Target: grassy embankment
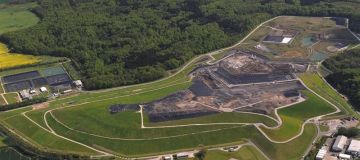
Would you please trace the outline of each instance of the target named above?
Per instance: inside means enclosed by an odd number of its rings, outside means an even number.
[[[311,143],[316,134],[316,130],[314,126],[309,124],[305,126],[304,134],[289,143],[281,144],[275,144],[269,141],[253,126],[245,126],[225,129],[217,131],[194,134],[178,137],[171,137],[162,139],[150,140],[131,140],[109,139],[82,134],[72,131],[55,122],[50,116],[48,119],[51,125],[57,132],[70,138],[75,139],[89,145],[95,145],[104,147],[109,151],[115,152],[118,154],[122,154],[130,156],[138,156],[150,154],[162,153],[177,150],[184,150],[196,147],[201,144],[208,147],[221,144],[239,142],[248,139],[252,141],[267,154],[270,158],[279,160],[286,159],[298,159],[303,156],[306,149]]]
[[[90,133],[109,136],[108,130],[109,132],[111,129],[120,131],[116,133],[119,138],[135,138],[152,137],[144,130],[137,130],[128,127],[139,126],[139,124],[132,124],[129,122],[134,122],[135,116],[130,116],[126,113],[119,116],[125,119],[115,118],[117,120],[111,120],[105,108],[97,110],[96,108],[102,108],[99,106],[87,106],[70,108],[68,109],[56,111],[54,114],[59,120],[72,128],[75,128]],[[183,139],[185,143],[183,147],[180,144],[178,149],[185,149],[190,146],[195,147],[199,144],[212,145],[222,144],[212,137],[206,137],[211,135],[216,132],[205,133],[201,133],[198,131],[199,127],[191,127],[190,131],[193,129],[194,133],[199,133],[189,136],[165,138],[170,141],[164,144],[170,144],[164,148],[163,144],[159,146],[152,144],[151,147],[147,147],[143,150],[126,150],[120,149],[125,142],[130,147],[132,143],[128,141],[143,141],[144,145],[151,145],[146,143],[149,141],[153,141],[152,139],[144,140],[131,140],[115,139],[117,140],[102,137],[98,137],[69,130],[60,124],[54,121],[52,117],[48,116],[48,119],[53,129],[90,145],[95,145],[94,144],[102,146],[117,153],[129,155],[135,154],[135,155],[147,153],[160,152],[164,152],[175,147],[171,142],[175,143],[176,139]],[[328,105],[316,96],[309,94],[309,102],[305,103],[311,107],[303,110],[304,105],[298,107],[295,106],[284,109],[283,114],[291,116],[294,115],[306,115],[302,118],[310,117],[327,113],[329,110]],[[233,131],[240,133],[237,129],[248,128],[246,127],[224,128],[220,131],[215,131],[222,135],[229,134],[230,137],[222,137],[220,138],[223,143],[228,143],[241,140],[241,139],[233,139],[236,137],[232,137]],[[169,132],[164,129],[153,130],[157,136],[161,135],[166,136],[172,136]],[[188,138],[199,135],[203,135],[198,141],[192,141]],[[284,131],[283,136],[292,138],[292,130],[286,132]],[[118,143],[109,145],[105,142],[109,140],[118,141]],[[292,123],[286,122],[291,119],[285,119],[285,124],[287,130]],[[171,128],[174,130],[179,131],[183,131],[187,129],[181,128]],[[91,140],[91,142],[81,138],[84,136]],[[98,120],[91,122],[96,118],[91,116],[95,114]],[[295,127],[300,130],[302,122],[300,125]],[[110,136],[116,136],[113,132]],[[249,135],[244,135],[244,139]],[[119,130],[121,128],[125,128],[123,130]],[[162,139],[159,141],[163,141],[166,139]],[[138,114],[134,113],[133,114],[138,116]],[[229,141],[230,138],[234,140]],[[325,110],[320,112],[319,110]],[[130,123],[130,126],[126,125]],[[105,125],[108,128],[104,128]],[[125,133],[131,133],[126,135]],[[210,138],[213,141],[209,141]]]
[[[345,98],[340,95],[337,91],[333,89],[316,73],[305,73],[300,75],[301,80],[311,89],[315,92],[335,105],[342,111],[337,114],[328,116],[327,118],[341,117],[344,116],[354,116],[360,118],[360,116],[353,110],[351,105],[347,102]]]
[[[241,113],[232,112],[230,113],[223,113],[212,115],[195,118],[191,118],[187,119],[179,120],[165,122],[153,123],[146,123],[145,126],[164,126],[179,125],[196,124],[217,123],[240,123],[238,122],[245,123],[263,123],[267,126],[271,127],[277,125],[277,122],[267,117],[255,114]]]
[[[271,139],[279,141],[284,141],[293,137],[300,133],[303,123],[308,119],[336,111],[336,109],[326,102],[314,94],[309,91],[303,91],[307,98],[306,101],[287,108],[285,108],[278,110],[278,113],[283,122],[283,123],[279,128],[275,129],[269,129],[262,127],[261,128]]]

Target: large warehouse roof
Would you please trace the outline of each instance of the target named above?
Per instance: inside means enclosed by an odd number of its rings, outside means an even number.
[[[325,156],[327,152],[326,148],[324,147],[322,147],[319,151],[316,156],[316,159],[323,159]]]
[[[335,142],[332,147],[333,150],[336,151],[342,151],[344,147],[345,143],[346,145],[347,137],[343,136],[338,136],[335,141]]]
[[[350,152],[360,152],[360,141],[358,140],[351,140],[351,142],[349,146],[347,151]]]

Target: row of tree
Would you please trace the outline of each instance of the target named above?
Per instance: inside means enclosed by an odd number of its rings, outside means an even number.
[[[177,68],[196,55],[227,46],[238,40],[263,21],[278,15],[338,16],[351,17],[351,27],[355,30],[360,30],[359,14],[357,10],[360,5],[352,2],[325,0],[327,1],[287,0],[60,0],[38,0],[39,6],[33,12],[41,18],[41,22],[35,26],[21,31],[12,32],[1,36],[0,40],[8,44],[14,52],[42,55],[63,56],[71,58],[82,76],[87,89],[96,89],[151,81],[165,76],[168,70]]]

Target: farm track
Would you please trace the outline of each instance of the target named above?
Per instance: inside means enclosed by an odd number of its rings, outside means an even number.
[[[62,125],[67,128],[67,129],[102,138],[110,139],[125,140],[149,140],[147,139],[127,139],[116,137],[109,137],[88,133],[83,131],[79,131],[68,126],[61,122],[54,116],[52,112],[59,109],[63,109],[76,106],[113,99],[140,94],[146,92],[139,92],[131,94],[124,95],[108,98],[80,103],[75,105],[71,105],[63,107],[60,107],[46,111],[43,116],[46,128],[42,126],[36,122],[26,115],[28,113],[32,110],[21,113],[21,115],[27,118],[31,122],[37,126],[55,136],[63,139],[83,146],[99,153],[98,157],[105,156],[114,156],[119,158],[126,159],[125,157],[118,156],[95,148],[68,138],[58,134],[54,131],[48,123],[46,116],[49,114],[56,122]],[[169,126],[149,127],[145,127],[143,121],[142,106],[141,109],[141,128],[159,128],[182,127],[190,126],[211,125],[242,125],[238,127],[246,125],[253,125],[263,134],[265,138],[274,143],[286,143],[291,141],[297,138],[303,134],[305,125],[314,121],[321,119],[322,117],[338,113],[340,110],[337,106],[327,100],[309,88],[299,78],[299,80],[307,89],[320,98],[328,103],[332,106],[336,108],[336,111],[328,114],[315,117],[312,118],[303,123],[300,133],[293,137],[285,141],[277,141],[273,140],[264,133],[259,126],[262,125],[267,128],[272,129],[276,129],[282,125],[282,121],[280,117],[277,112],[278,109],[285,108],[293,105],[289,105],[277,108],[275,111],[276,119],[272,118],[279,123],[274,127],[269,127],[263,124],[255,123],[217,123],[201,124],[181,125]],[[210,56],[214,60],[216,59],[212,56],[242,44],[247,38],[266,23],[283,16],[279,16],[268,20],[264,22],[259,25],[254,29],[245,37],[241,41],[237,43],[232,46],[208,53],[204,55],[196,57],[191,60],[180,69],[176,73],[162,79],[156,81],[140,84],[114,88],[102,90],[94,91],[85,91],[85,93],[101,93],[138,86],[140,87],[145,85],[154,84],[154,83],[169,79],[179,74],[186,69],[190,65],[204,56]],[[155,138],[155,139],[168,138],[173,138],[179,136],[184,136],[194,134],[206,133],[211,131],[205,131],[206,132],[201,132],[185,134],[181,135],[164,137]],[[230,128],[226,128],[214,130],[211,132],[227,129],[236,128],[231,126]],[[207,64],[212,64],[222,60],[221,59],[214,62],[208,61]],[[261,151],[256,145],[249,141],[260,151]],[[161,87],[164,88],[169,87],[172,85]],[[269,159],[262,151],[261,153]],[[360,38],[357,37],[359,41],[360,41]],[[187,83],[187,81],[182,83]],[[155,90],[150,90],[150,92]],[[25,138],[24,140],[28,142]],[[65,99],[70,97],[66,97]]]

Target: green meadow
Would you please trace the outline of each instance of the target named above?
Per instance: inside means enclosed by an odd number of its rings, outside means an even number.
[[[0,34],[7,32],[13,31],[26,28],[34,25],[38,23],[39,22],[39,18],[31,12],[30,13],[30,9],[35,7],[37,3],[25,3],[27,4],[15,5],[8,5],[0,6]]]
[[[263,127],[261,128],[271,139],[279,141],[284,141],[293,137],[300,133],[303,123],[307,120],[314,117],[319,116],[337,111],[335,108],[314,94],[309,91],[303,91],[303,93],[307,98],[307,100],[301,103],[285,108],[278,110],[278,113],[283,122],[279,128],[275,129],[267,129]]]

